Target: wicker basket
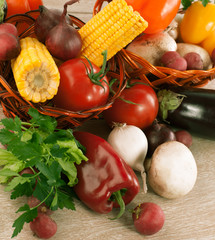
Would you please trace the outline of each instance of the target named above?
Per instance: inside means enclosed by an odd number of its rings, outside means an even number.
[[[67,111],[67,110],[54,107],[51,100],[44,103],[33,103],[24,99],[17,90],[10,65],[10,61],[4,62],[0,62],[0,95],[1,105],[5,116],[14,118],[16,116],[20,117],[24,121],[28,121],[30,118],[28,111],[30,107],[36,108],[40,113],[54,117],[57,119],[59,129],[68,127],[73,128],[79,126],[90,119],[94,118],[98,118],[99,114],[106,109],[108,109],[116,98],[118,97],[126,85],[126,78],[124,73],[122,63],[121,56],[119,55],[113,60],[115,61],[110,61],[110,69],[108,73],[108,78],[114,78],[118,79],[118,85],[114,94],[110,95],[108,101],[106,105],[91,109],[79,112]],[[24,14],[20,14],[14,15],[6,19],[5,22],[14,23],[17,27],[19,32],[22,31],[20,38],[28,36],[34,36],[34,30],[35,18],[39,15],[39,11],[31,11]],[[85,24],[81,20],[71,15],[70,16],[75,27],[80,28]],[[119,73],[116,73],[116,68],[119,68]]]
[[[207,84],[211,80],[215,77],[215,68],[207,70],[194,70],[180,71],[173,69],[165,67],[159,66],[154,66],[144,59],[140,57],[133,53],[123,49],[117,54],[122,60],[124,65],[129,66],[125,69],[125,73],[128,78],[139,78],[144,82],[150,85],[154,88],[158,88],[163,85],[173,85],[191,87],[201,87]],[[93,13],[94,15],[98,13],[102,8],[104,3],[108,3],[112,0],[97,0],[94,6]],[[178,12],[183,13],[180,8]]]
[[[21,97],[16,88],[11,69],[10,62],[0,62],[0,99],[4,114],[8,117],[13,117],[17,116],[26,122],[30,118],[27,112],[30,107],[36,108],[40,113],[54,117],[58,120],[58,127],[63,128],[68,127],[73,128],[79,126],[90,119],[95,118],[99,118],[100,114],[111,106],[115,99],[119,96],[126,85],[127,79],[135,78],[140,79],[145,83],[156,89],[158,89],[164,85],[173,85],[191,87],[200,87],[206,84],[215,77],[215,68],[208,70],[194,70],[180,71],[164,67],[156,66],[152,65],[144,59],[124,49],[120,50],[113,58],[108,61],[110,65],[110,69],[107,75],[110,78],[116,78],[118,83],[115,93],[110,95],[106,105],[80,112],[74,112],[54,107],[51,100],[44,103],[37,103],[37,104],[27,101]],[[24,30],[20,36],[20,38],[34,35],[34,28],[35,18],[39,15],[39,11],[32,11],[25,14],[19,14],[12,16],[4,21],[16,24],[17,28]],[[100,11],[104,2],[109,2],[112,0],[97,0],[94,7],[93,13],[94,15],[99,11]],[[84,22],[74,16],[70,15],[73,22],[76,27],[79,28],[83,26]]]

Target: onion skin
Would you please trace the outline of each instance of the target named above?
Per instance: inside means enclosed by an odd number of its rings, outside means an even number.
[[[39,6],[40,14],[36,20],[35,23],[35,27],[34,31],[37,38],[40,42],[45,43],[46,37],[49,31],[59,23],[61,19],[62,13],[62,11],[55,9],[50,10],[44,6]],[[66,21],[68,24],[72,24],[72,22],[68,15],[67,17],[66,15]]]
[[[61,16],[60,21],[58,24],[49,31],[46,37],[45,44],[47,48],[52,55],[58,59],[65,61],[76,57],[80,54],[82,46],[82,39],[77,29],[76,29],[71,25],[66,22],[67,10],[67,6],[73,4],[79,0],[71,0],[64,4],[64,10]]]
[[[73,27],[65,22],[61,22],[63,23],[60,23],[49,31],[46,38],[45,44],[50,53],[55,57],[61,60],[65,61],[74,58],[78,56],[81,50],[82,46],[82,40],[80,35],[78,31]]]

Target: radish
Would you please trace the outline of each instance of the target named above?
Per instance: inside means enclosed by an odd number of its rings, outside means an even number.
[[[147,202],[140,204],[133,210],[132,215],[133,220],[135,228],[138,232],[144,235],[151,235],[156,233],[161,230],[164,224],[165,220],[165,215],[163,211],[160,206],[154,203],[150,202]]]
[[[175,130],[176,141],[178,141],[184,144],[189,148],[191,147],[192,143],[192,136],[188,131],[184,130],[177,130],[176,132]]]
[[[36,234],[37,237],[45,239],[48,239],[55,235],[57,231],[57,225],[55,221],[49,216],[43,213],[38,213],[38,216],[31,222],[30,223],[30,228],[34,234]]]

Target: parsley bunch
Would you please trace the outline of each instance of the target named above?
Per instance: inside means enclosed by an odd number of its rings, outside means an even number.
[[[193,0],[181,0],[181,4],[182,4],[184,10],[186,10],[192,3],[193,2],[195,1]],[[210,2],[212,1],[209,0],[198,0],[201,1],[204,7]]]
[[[0,143],[8,147],[5,149],[0,149],[0,166],[2,167],[0,171],[0,183],[5,184],[5,191],[11,191],[11,199],[15,199],[22,196],[34,196],[42,202],[37,206],[31,209],[27,203],[16,211],[22,213],[15,221],[13,225],[14,229],[12,237],[16,237],[22,229],[25,222],[30,223],[37,215],[37,209],[43,202],[52,210],[67,208],[68,209],[75,210],[73,199],[74,195],[71,187],[77,183],[77,170],[74,164],[80,164],[82,160],[88,161],[84,153],[84,148],[74,137],[71,129],[64,130],[60,129],[56,129],[57,125],[56,119],[40,114],[36,109],[30,108],[29,115],[33,118],[28,122],[23,122],[17,117],[13,118],[7,118],[0,120],[3,127],[0,131]],[[19,172],[26,168],[30,168],[34,174],[26,174],[20,175]]]

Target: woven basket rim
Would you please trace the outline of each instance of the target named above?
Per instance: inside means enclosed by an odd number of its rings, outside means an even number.
[[[51,101],[44,104],[36,104],[23,99],[19,94],[10,84],[8,78],[11,73],[10,64],[7,62],[0,62],[0,97],[1,103],[5,116],[10,117],[18,116],[25,121],[29,121],[28,109],[31,107],[37,108],[40,113],[54,117],[57,119],[60,128],[71,127],[71,128],[76,127],[93,118],[99,118],[103,111],[111,107],[116,98],[118,98],[125,87],[128,79],[139,79],[141,80],[155,89],[158,89],[164,85],[173,85],[191,87],[202,87],[215,77],[215,68],[207,70],[193,70],[179,71],[177,70],[159,66],[155,66],[139,56],[125,49],[122,49],[113,57],[108,61],[110,68],[108,74],[107,74],[109,78],[117,78],[119,85],[115,93],[109,97],[107,104],[106,105],[80,112],[74,112],[54,107],[50,103]],[[6,19],[5,22],[9,22],[20,25],[27,22],[29,26],[21,33],[20,38],[33,35],[34,31],[35,17],[38,17],[39,11],[30,11],[24,14],[16,14]],[[77,28],[81,28],[85,23],[81,20],[73,15],[69,15]],[[112,0],[97,0],[94,7],[94,14],[100,10],[104,1],[110,2]]]
[[[56,118],[59,124],[59,127],[71,127],[71,128],[79,126],[84,122],[90,119],[94,118],[98,118],[99,114],[105,110],[110,108],[115,99],[119,96],[126,85],[125,77],[123,72],[121,68],[123,67],[121,63],[117,64],[120,70],[120,74],[114,74],[114,70],[112,70],[116,68],[116,62],[110,62],[111,67],[109,72],[109,76],[114,75],[114,77],[118,79],[119,83],[119,86],[114,94],[110,94],[108,101],[105,105],[77,112],[58,108],[50,104],[51,100],[44,103],[33,103],[27,100],[20,96],[19,92],[11,84],[9,79],[15,80],[11,76],[11,72],[10,61],[0,62],[0,99],[4,114],[8,117],[12,117],[19,116],[22,120],[28,121],[30,117],[27,113],[30,107],[36,108],[40,113],[51,116]],[[30,11],[24,14],[17,14],[5,19],[5,22],[16,24],[17,28],[22,27],[22,24],[28,24],[25,30],[19,35],[21,39],[22,38],[27,36],[31,36],[34,34],[35,18],[39,15],[39,11]],[[80,28],[85,24],[82,20],[74,16],[69,14],[70,17],[75,27]],[[120,58],[117,59],[114,61],[120,61]]]
[[[155,66],[146,60],[136,54],[129,51],[130,50],[122,49],[118,54],[122,56],[122,60],[128,65],[132,68],[132,71],[126,73],[131,78],[139,78],[150,85],[152,88],[157,88],[163,84],[171,84],[179,86],[196,87],[201,87],[207,84],[211,80],[215,78],[215,69],[214,65],[211,69],[205,70],[189,70],[181,71],[174,69],[166,67],[160,66]],[[96,0],[93,10],[93,15],[96,15],[102,8],[105,2],[109,3],[113,0]],[[152,82],[146,75],[151,74],[159,78]],[[179,9],[178,13],[184,13],[184,9]]]

